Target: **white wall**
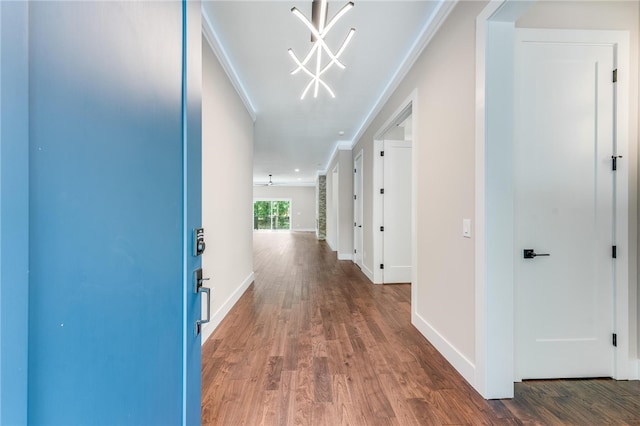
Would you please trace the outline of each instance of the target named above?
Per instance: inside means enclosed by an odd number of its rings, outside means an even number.
[[[202,176],[203,180],[202,199],[203,210],[202,217],[207,247],[202,259],[204,276],[211,279],[205,284],[211,288],[211,305],[212,321],[203,328],[203,344],[253,280],[252,224],[253,208],[253,182],[252,175],[253,153],[253,121],[206,40],[203,40],[202,147]]]
[[[417,298],[413,306],[421,331],[428,329],[433,334],[440,336],[447,346],[446,350],[458,359],[457,363],[449,356],[450,361],[460,369],[460,363],[472,366],[475,358],[474,249],[472,240],[461,237],[462,219],[474,217],[474,190],[475,44],[475,19],[486,2],[460,2],[453,11],[394,93],[355,146],[354,151],[364,149],[365,208],[365,251],[373,252],[371,211],[373,190],[372,186],[373,138],[401,105],[417,89],[416,102],[413,106],[416,124],[413,155],[417,156],[417,193],[416,236],[418,269],[415,283]],[[368,262],[367,267],[372,268],[373,264]]]
[[[316,231],[316,190],[314,186],[253,186],[253,195],[254,199],[258,199],[262,198],[269,199],[291,199],[291,230],[296,231]]]
[[[475,218],[475,76],[476,18],[488,2],[481,1],[460,1],[390,98],[353,148],[354,153],[363,148],[364,174],[364,252],[372,252],[372,189],[373,138],[401,104],[416,90],[416,101],[413,107],[417,125],[414,129],[414,154],[417,158],[417,204],[416,227],[418,272],[414,286],[416,293],[413,309],[414,323],[473,385],[477,357],[475,341],[475,241],[461,236],[462,218]],[[580,26],[586,28],[626,29],[631,31],[632,75],[638,76],[638,29],[639,21],[638,2],[543,2],[534,7],[519,23],[560,28]],[[630,225],[632,244],[630,258],[637,259],[637,140],[638,94],[637,77],[631,88],[631,148],[630,216],[634,223]],[[632,288],[633,319],[636,323],[636,264],[633,260],[629,273]],[[364,258],[366,268],[373,268],[373,258]],[[632,338],[638,334],[634,325]]]

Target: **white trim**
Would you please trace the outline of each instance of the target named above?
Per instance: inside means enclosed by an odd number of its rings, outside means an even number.
[[[475,62],[476,66],[475,85],[476,90],[475,97],[475,229],[475,347],[476,375],[474,380],[470,382],[483,397],[487,398],[486,357],[485,351],[486,343],[485,302],[485,238],[484,234],[485,228],[485,202],[484,198],[485,176],[485,85],[486,67],[485,63],[486,51],[486,36],[488,20],[503,4],[505,0],[491,0],[476,19],[476,43]]]
[[[249,275],[229,297],[217,311],[212,316],[210,323],[204,325],[202,332],[202,338],[201,343],[203,346],[208,339],[244,293],[253,282],[255,278],[253,271]],[[215,298],[215,289],[212,289],[212,292]]]
[[[424,50],[433,38],[441,26],[445,21],[459,0],[440,0],[438,4],[426,21],[419,35],[389,82],[360,126],[353,140],[353,146],[355,146],[366,130],[371,124],[411,69]]]
[[[446,359],[469,383],[473,383],[476,373],[476,366],[468,359],[453,345],[422,317],[418,314],[414,312],[412,315],[412,323],[420,332]]]
[[[329,240],[325,239],[325,241],[332,252],[337,252],[336,248],[334,248],[332,244]]]
[[[294,232],[311,232],[315,233],[316,231],[316,229],[308,228],[301,228],[299,229],[295,228],[297,229],[292,229],[289,231]]]
[[[337,259],[340,260],[353,260],[353,254],[351,253],[337,253]]]
[[[359,199],[354,199],[353,206],[353,215],[354,224],[360,223],[361,228],[360,235],[360,241],[358,241],[357,234],[354,226],[353,241],[353,246],[355,251],[358,246],[362,252],[364,244],[364,229],[363,225],[364,207],[364,177],[363,173],[364,167],[364,158],[363,149],[360,149],[357,154],[353,158],[353,167],[355,171],[357,168],[357,162],[360,161],[359,187],[357,188],[357,183],[355,177],[353,180],[353,193],[358,195]],[[360,264],[357,263],[355,254],[354,257],[354,263],[362,268],[364,264],[364,260],[363,253],[361,253],[360,260]],[[359,203],[360,205],[359,217],[356,217],[356,204]]]
[[[496,247],[513,243],[513,227],[507,223],[504,227],[491,228],[502,230],[501,234],[494,233],[490,235],[491,241],[487,243],[487,228],[492,216],[486,214],[487,207],[498,208],[486,203],[487,170],[499,173],[485,167],[487,156],[485,143],[487,118],[485,114],[486,103],[485,88],[487,77],[487,70],[502,70],[507,74],[512,67],[509,55],[513,48],[509,46],[514,26],[513,22],[491,22],[491,34],[489,30],[489,21],[507,9],[506,5],[515,5],[516,1],[495,0],[488,4],[476,20],[476,150],[475,157],[476,165],[475,228],[476,274],[475,308],[476,323],[475,354],[476,376],[472,384],[480,394],[487,398],[513,398],[514,355],[515,347],[513,332],[513,299],[512,268],[513,262],[506,260],[503,274],[496,274],[490,263],[497,261]],[[505,53],[495,56],[504,61],[500,64],[487,63],[487,46],[489,38],[496,44],[503,43],[488,53],[497,51]],[[512,259],[513,246],[500,252],[508,259]],[[510,111],[509,96],[505,94],[505,105],[501,107]],[[498,125],[493,129],[498,132],[504,129],[505,125]],[[504,167],[511,167],[511,161],[499,163]],[[510,90],[510,80],[506,79],[505,90]],[[509,179],[503,181],[508,185],[512,180],[509,174]],[[503,153],[504,157],[512,158],[509,153]],[[495,76],[491,82],[496,82],[500,76]],[[491,287],[487,288],[486,281],[491,281]],[[500,105],[492,105],[498,109]],[[487,245],[491,250],[488,254]]]
[[[370,281],[375,284],[373,278],[373,272],[363,263],[361,270]]]
[[[241,81],[229,59],[214,29],[209,16],[205,8],[204,2],[201,7],[202,17],[202,34],[223,68],[233,86],[241,99],[253,121],[256,122],[256,109],[253,104]]]
[[[378,152],[383,151],[384,142],[381,137],[374,139],[373,144],[372,177],[372,229],[370,230],[372,238],[372,242],[373,276],[372,281],[376,284],[383,284],[383,271],[378,267],[383,261],[383,236],[379,229],[383,224],[383,199],[379,191],[383,186],[383,161]]]

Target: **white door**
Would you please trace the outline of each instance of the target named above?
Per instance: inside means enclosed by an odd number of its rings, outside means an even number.
[[[566,43],[529,42],[530,32],[520,32],[516,49],[515,98],[515,210],[516,374],[521,379],[536,378],[609,377],[613,375],[613,261],[612,257],[613,223],[613,183],[612,156],[614,152],[613,130],[613,82],[614,54],[612,46]],[[524,258],[524,249],[550,255]]]
[[[363,230],[362,226],[363,222],[362,208],[363,204],[362,196],[363,192],[362,187],[363,182],[362,179],[362,153],[360,153],[354,161],[354,263],[362,269],[363,252],[362,254],[363,240]]]
[[[384,225],[383,238],[383,283],[411,283],[411,244],[412,240],[411,229],[411,158],[412,152],[411,141],[390,141],[384,140],[383,174],[384,188],[383,203],[383,221]]]

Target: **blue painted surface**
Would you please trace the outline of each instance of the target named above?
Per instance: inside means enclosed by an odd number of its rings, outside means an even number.
[[[30,233],[29,424],[177,425],[183,421],[184,408],[199,407],[199,383],[183,402],[183,372],[200,371],[200,364],[184,367],[184,353],[195,359],[190,346],[198,337],[184,338],[185,305],[192,310],[184,287],[188,269],[197,265],[198,259],[185,256],[184,229],[199,220],[199,197],[185,195],[184,176],[190,192],[200,170],[183,173],[182,39],[183,11],[181,2],[38,2],[30,4]],[[199,141],[196,130],[189,134],[189,163],[199,163]]]
[[[193,256],[193,230],[201,225],[202,172],[201,121],[202,87],[201,4],[195,1],[185,1],[184,52],[184,72],[185,77],[183,89],[185,96],[183,100],[185,126],[183,136],[185,140],[184,150],[185,170],[185,233],[187,250],[185,250],[185,277],[186,325],[185,341],[186,369],[184,379],[185,390],[184,397],[184,423],[188,425],[199,425],[201,418],[201,337],[195,333],[194,325],[201,314],[201,298],[193,292],[193,271],[201,266],[201,257]],[[205,239],[213,239],[213,229],[205,230]]]
[[[0,425],[24,425],[27,420],[27,366],[28,288],[28,85],[27,4],[23,2],[0,2],[0,221]]]

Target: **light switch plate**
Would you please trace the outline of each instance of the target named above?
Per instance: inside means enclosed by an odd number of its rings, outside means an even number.
[[[463,237],[467,238],[471,238],[471,220],[469,219],[463,219]]]

